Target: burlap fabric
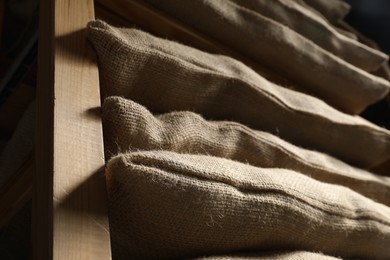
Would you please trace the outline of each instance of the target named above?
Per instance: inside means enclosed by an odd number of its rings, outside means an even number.
[[[325,17],[331,22],[336,23],[344,18],[348,13],[350,9],[350,5],[343,0],[298,0],[297,2],[303,3],[301,2],[303,1],[308,5],[312,7]]]
[[[280,252],[258,253],[234,254],[228,255],[224,255],[212,256],[196,258],[196,260],[254,260],[267,260],[265,259],[274,260],[272,259],[279,260],[330,260],[341,259],[336,257],[328,256],[324,255],[320,253],[300,251],[288,251],[284,252]]]
[[[247,250],[279,250],[288,249],[317,251],[346,258],[390,259],[390,209],[342,186],[322,183],[290,170],[257,168],[249,165],[211,156],[193,155],[186,155],[163,151],[129,153],[112,158],[108,164],[106,172],[110,207],[110,222],[114,253],[118,259],[166,259],[203,256]]]
[[[101,80],[107,94],[127,97],[145,106],[154,113],[178,110],[191,110],[211,119],[238,121],[256,129],[274,133],[286,140],[297,145],[331,154],[354,165],[369,167],[379,164],[390,157],[390,132],[374,125],[360,118],[344,114],[330,107],[319,99],[274,85],[241,63],[228,57],[208,54],[180,44],[154,37],[144,32],[133,29],[116,29],[100,21],[89,23],[89,37],[95,46],[99,57]]]
[[[299,84],[318,97],[342,111],[354,114],[360,113],[367,105],[374,103],[385,96],[389,92],[390,82],[370,74],[356,67],[333,55],[306,38],[285,26],[258,13],[236,4],[229,0],[195,0],[191,1],[169,0],[145,0],[165,12],[225,44],[260,63],[265,65],[294,82]]]
[[[231,0],[242,6],[274,20],[292,29],[323,48],[355,66],[368,71],[376,71],[389,57],[381,52],[365,45],[340,33],[326,20],[311,10],[301,5],[296,1],[286,0],[258,0],[254,1],[240,0]]]
[[[110,158],[117,153],[141,150],[154,150],[159,149],[172,151],[180,153],[201,154],[226,158],[250,164],[256,166],[270,168],[284,168],[296,171],[321,181],[345,186],[379,202],[390,206],[390,178],[377,176],[366,171],[352,167],[330,156],[313,151],[303,149],[288,143],[273,135],[265,132],[255,131],[235,122],[221,121],[206,121],[200,116],[191,112],[175,112],[154,116],[144,107],[134,102],[118,97],[109,97],[104,101],[102,114],[104,131],[106,158]]]

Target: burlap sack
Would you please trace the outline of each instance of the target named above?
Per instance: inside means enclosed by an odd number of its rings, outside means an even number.
[[[260,14],[238,5],[229,0],[194,0],[190,1],[172,0],[144,0],[149,3],[215,39],[247,56],[261,64],[265,65],[292,81],[300,85],[316,96],[342,111],[353,114],[358,114],[370,104],[374,103],[385,96],[389,92],[390,82],[369,74],[365,71],[355,67],[325,50],[296,32],[281,24]]]
[[[354,165],[367,167],[379,164],[390,157],[390,132],[380,128],[360,118],[347,115],[335,110],[316,98],[274,85],[241,63],[228,57],[208,54],[180,44],[154,37],[144,32],[133,29],[116,29],[100,21],[89,23],[89,37],[95,46],[98,54],[102,84],[107,94],[128,97],[145,106],[153,112],[168,112],[174,110],[190,110],[212,119],[237,121],[248,125],[255,129],[271,132],[294,144],[331,154]]]
[[[345,186],[360,193],[365,196],[384,204],[390,206],[390,178],[380,177],[363,170],[352,167],[327,155],[312,151],[303,149],[288,143],[273,135],[264,132],[252,130],[238,123],[225,121],[206,121],[200,116],[191,112],[176,112],[154,116],[144,107],[131,101],[118,97],[109,97],[104,101],[102,114],[105,142],[106,159],[123,152],[142,150],[152,150],[159,149],[172,151],[180,153],[203,154],[230,159],[261,167],[272,168],[284,168],[296,171],[321,181]]]
[[[387,61],[388,56],[381,52],[367,46],[340,33],[326,20],[299,4],[298,2],[289,0],[258,0],[254,1],[240,0],[231,0],[244,7],[259,13],[276,21],[292,29],[315,43],[326,50],[332,53],[355,66],[368,71],[376,71],[381,65]]]
[[[339,24],[335,25],[333,25],[333,28],[338,32],[345,36],[354,40],[358,40],[358,39],[357,35],[352,32],[349,31],[344,29],[345,28],[340,28]]]
[[[340,20],[341,20],[347,15],[351,8],[349,4],[342,0],[303,0],[306,4],[312,7],[316,10],[332,23],[336,23]],[[302,2],[302,0],[300,0],[296,2]]]
[[[376,203],[342,186],[326,184],[292,171],[280,169],[263,169],[217,157],[197,155],[186,155],[163,151],[129,153],[112,158],[108,164],[106,172],[110,207],[110,223],[114,254],[120,259],[168,259],[230,253],[235,251],[256,250],[291,250],[320,251],[326,254],[349,258],[390,259],[390,209],[382,204]]]
[[[341,259],[336,257],[328,256],[324,255],[320,253],[300,251],[288,251],[284,252],[280,252],[258,253],[246,253],[226,255],[221,255],[204,257],[196,258],[196,260],[254,260],[263,260],[267,259],[272,260],[272,259],[279,260],[330,260]]]

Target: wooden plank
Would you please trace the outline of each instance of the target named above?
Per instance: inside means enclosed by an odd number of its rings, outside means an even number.
[[[228,47],[214,39],[196,30],[172,17],[141,1],[135,0],[118,0],[114,1],[108,0],[94,0],[99,7],[112,12],[116,15],[126,19],[129,23],[134,25],[157,36],[177,41],[211,53],[221,54],[229,56],[241,61],[261,75],[271,81],[275,83],[288,88],[297,90],[301,92],[308,93],[308,91],[283,77],[271,69],[254,61],[248,57]]]
[[[118,27],[128,27],[133,25],[133,23],[129,21],[121,16],[120,16],[108,9],[101,5],[97,3],[95,3],[95,11],[96,19],[99,19],[104,21],[110,24],[111,25]]]
[[[104,160],[101,120],[99,116],[100,98],[97,64],[85,36],[85,27],[88,21],[94,19],[94,8],[92,0],[75,1],[71,0],[40,0],[40,29],[37,94],[36,157],[36,173],[34,179],[32,234],[34,259],[111,259],[110,239],[108,224],[105,179],[103,174]]]

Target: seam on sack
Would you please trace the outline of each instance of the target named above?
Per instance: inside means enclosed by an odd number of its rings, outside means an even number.
[[[133,160],[134,159],[138,160],[140,159],[152,161],[153,164],[156,159],[160,162],[159,158],[148,157],[147,155],[139,154],[141,158],[137,158],[137,154],[133,154],[129,162],[126,157],[124,161],[126,166],[135,167],[146,167],[155,171],[156,172],[162,171],[166,174],[173,174],[177,176],[211,182],[222,184],[226,185],[235,189],[245,194],[252,194],[257,195],[267,193],[262,191],[245,187],[237,187],[233,185],[225,180],[217,180],[208,178],[205,176],[201,176],[194,174],[193,167],[189,168],[188,166],[185,170],[189,171],[191,173],[185,175],[180,171],[184,169],[176,169],[180,164],[176,163],[176,165],[164,165],[157,167],[155,165],[142,164],[143,160],[141,163]],[[286,191],[281,190],[276,188],[267,187],[265,190],[270,192],[274,192],[283,196],[290,197],[297,200],[302,202],[304,204],[327,214],[339,217],[343,217],[352,220],[358,220],[372,221],[377,222],[390,228],[390,222],[376,218],[377,217],[371,216],[360,215],[355,217],[345,215],[338,212],[332,212],[328,210],[325,210],[304,200],[304,198],[300,198],[291,194]],[[334,204],[329,204],[307,195],[302,193],[297,190],[293,191],[298,192],[304,197],[306,197],[328,206],[334,206]],[[354,210],[353,213],[359,213],[358,211]],[[351,209],[343,208],[346,210],[350,210]],[[172,166],[176,168],[172,170]],[[168,166],[168,169],[165,167]]]
[[[320,114],[315,114],[308,111],[301,110],[300,108],[295,108],[291,106],[287,103],[280,99],[272,93],[260,87],[254,82],[250,80],[244,80],[238,77],[226,74],[216,70],[212,70],[207,67],[201,67],[197,64],[183,59],[158,49],[149,47],[149,50],[151,50],[156,54],[162,54],[168,58],[177,62],[183,62],[189,64],[211,73],[213,75],[222,77],[228,80],[236,80],[242,83],[251,87],[252,89],[257,90],[268,97],[270,99],[284,107],[291,112],[303,115],[304,116],[317,117],[321,119],[326,122],[336,123],[340,125],[358,127],[363,128],[369,132],[373,131],[385,135],[388,140],[390,137],[388,137],[389,133],[380,128],[376,126],[369,126],[356,122],[350,123],[335,121]],[[140,52],[144,54],[149,55],[153,54],[145,47],[135,47],[115,35],[115,41],[118,41],[124,44],[130,48]],[[270,82],[257,73],[255,73],[266,81],[266,84],[272,84]],[[104,34],[105,33],[111,34],[113,33],[102,30]],[[291,93],[297,93],[302,95],[306,95],[295,91]],[[347,116],[352,117],[346,114],[342,116]],[[336,113],[340,112],[335,109]],[[109,30],[113,30],[111,26]],[[246,67],[247,65],[240,63]],[[281,86],[277,86],[281,88]],[[249,67],[246,68],[250,69]]]
[[[334,184],[341,184],[338,182],[348,182],[360,187],[358,193],[363,194],[368,197],[373,198],[382,202],[387,201],[379,191],[383,189],[390,190],[386,185],[380,185],[385,180],[378,180],[369,175],[366,179],[358,179],[353,176],[343,174],[341,170],[329,168],[320,164],[311,162],[286,148],[281,144],[270,140],[247,127],[236,122],[224,121],[219,121],[217,125],[211,121],[204,120],[204,118],[192,112],[172,112],[163,114],[167,117],[161,118],[154,117],[147,109],[141,114],[148,113],[147,117],[151,116],[152,121],[149,121],[148,126],[158,130],[158,135],[163,137],[161,127],[167,127],[167,120],[173,118],[178,121],[182,120],[185,115],[189,113],[192,119],[195,119],[198,124],[209,131],[212,131],[218,134],[218,130],[226,130],[230,133],[236,132],[240,136],[251,139],[269,146],[273,149],[284,154],[302,164],[303,167],[308,167],[312,168],[312,172],[302,173],[307,176],[311,176],[318,180]],[[319,178],[324,171],[338,181],[327,181],[322,178]],[[183,134],[183,129],[174,129],[179,130],[179,135]],[[146,118],[142,115],[139,115],[142,121]],[[125,106],[129,105],[128,102],[134,102],[126,100]],[[130,129],[136,127],[135,125],[130,125]],[[162,140],[166,139],[168,137],[164,136]],[[206,136],[203,140],[209,140]],[[235,140],[233,144],[238,145]],[[174,118],[174,116],[179,116],[179,118]],[[348,168],[344,171],[350,171]],[[363,190],[369,191],[364,193]],[[291,169],[299,172],[299,170]],[[167,136],[173,136],[170,134]],[[157,142],[160,143],[161,140]]]
[[[238,131],[248,136],[252,136],[255,139],[261,142],[263,142],[286,154],[292,157],[301,163],[307,166],[311,167],[316,168],[323,171],[333,172],[338,174],[344,178],[353,179],[352,177],[348,176],[342,174],[342,171],[338,171],[338,169],[334,169],[326,167],[316,163],[313,163],[303,159],[302,157],[280,145],[267,139],[264,137],[260,136],[255,132],[252,130],[241,125],[237,125],[231,122],[220,122],[224,128],[225,129],[229,129],[229,126],[236,126]],[[363,180],[365,181],[374,182],[374,181],[378,182],[382,182],[382,180]],[[376,183],[374,184],[378,184],[380,183]],[[213,128],[216,129],[216,127]],[[336,158],[331,158],[334,159]]]
[[[387,94],[390,90],[390,82],[377,76],[375,76],[366,71],[355,66],[345,61],[336,55],[330,52],[327,51],[322,54],[324,55],[332,58],[335,62],[340,64],[352,71],[355,71],[364,76],[364,77],[374,81],[380,82],[383,86],[385,84],[387,85],[380,87],[387,90]],[[254,11],[243,6],[241,6],[230,0],[228,0],[225,2],[231,5],[231,6],[235,7],[243,12],[251,14],[251,15],[260,16],[266,20],[271,23],[278,24],[283,27],[284,27],[293,32],[297,35],[297,37],[305,39],[306,42],[307,38],[296,32],[287,26],[284,25],[264,15],[258,13]],[[310,40],[308,40],[309,45],[314,45],[311,47],[315,47],[316,44],[314,43]]]

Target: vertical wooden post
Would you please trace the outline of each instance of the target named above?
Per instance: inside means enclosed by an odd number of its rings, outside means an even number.
[[[94,11],[93,0],[41,0],[40,9],[40,23],[37,100],[36,151],[36,171],[34,179],[33,212],[33,257],[38,260],[51,259],[111,259],[110,241],[108,224],[105,182],[103,173],[104,159],[101,121],[99,116],[100,98],[97,66],[85,36],[85,28],[88,21],[94,19]]]

